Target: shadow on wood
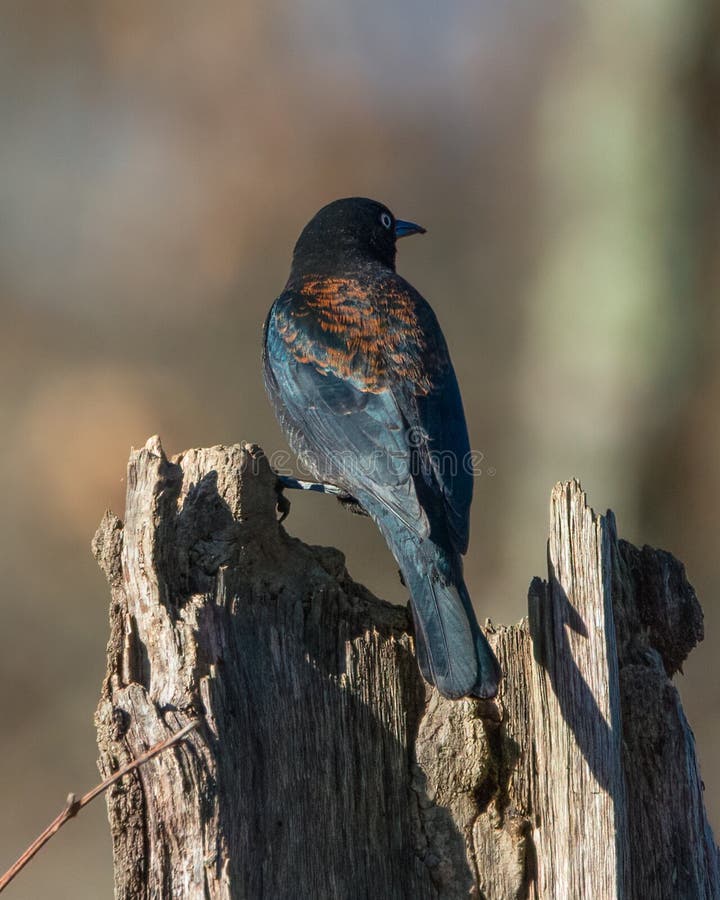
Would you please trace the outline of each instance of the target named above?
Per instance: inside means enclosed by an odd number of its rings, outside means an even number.
[[[107,513],[94,540],[94,551],[112,585],[108,670],[97,715],[101,770],[106,774],[200,713],[206,727],[120,784],[108,796],[117,898],[173,897],[456,898],[472,895],[493,898],[717,897],[720,893],[717,850],[705,816],[691,733],[670,678],[702,635],[702,613],[680,564],[668,554],[617,541],[613,516],[595,516],[576,481],[555,487],[552,500],[548,584],[536,578],[530,588],[528,621],[487,631],[506,674],[498,701],[446,701],[424,684],[416,668],[408,611],[379,600],[349,577],[339,550],[305,546],[277,523],[275,478],[259,448],[248,445],[189,451],[169,462],[156,437],[130,458],[125,522]]]

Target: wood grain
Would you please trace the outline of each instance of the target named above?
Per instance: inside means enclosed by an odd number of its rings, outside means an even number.
[[[101,770],[105,776],[199,714],[205,722],[186,742],[121,781],[108,796],[117,898],[520,898],[710,898],[720,896],[719,854],[705,816],[693,739],[671,678],[702,634],[702,613],[680,563],[668,554],[618,541],[613,516],[595,515],[576,481],[556,486],[552,496],[547,581],[532,580],[526,621],[486,630],[507,676],[496,702],[445,700],[423,683],[415,664],[408,610],[385,603],[350,578],[339,550],[304,545],[277,523],[275,478],[259,448],[250,444],[192,450],[168,461],[157,437],[130,458],[125,522],[107,513],[92,545],[112,589],[108,669],[96,717]]]

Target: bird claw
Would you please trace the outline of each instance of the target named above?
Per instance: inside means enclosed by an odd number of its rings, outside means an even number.
[[[284,493],[284,486],[281,480],[278,478],[276,485],[276,491],[277,495],[276,502],[276,510],[280,517],[279,518],[278,522],[281,523],[286,519],[290,512],[291,507],[291,503]]]

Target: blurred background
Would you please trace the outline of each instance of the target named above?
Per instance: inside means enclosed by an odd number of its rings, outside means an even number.
[[[123,515],[128,450],[160,432],[167,452],[245,439],[260,442],[268,453],[286,447],[263,394],[260,361],[261,328],[267,309],[284,284],[294,239],[318,207],[339,196],[369,195],[428,228],[428,235],[401,243],[398,267],[433,304],[445,331],[463,389],[473,446],[484,455],[475,495],[467,579],[480,616],[511,624],[524,614],[530,576],[544,574],[548,500],[554,481],[579,476],[595,509],[614,508],[622,537],[668,549],[684,561],[706,613],[706,640],[691,656],[678,683],[698,745],[711,820],[720,831],[720,629],[718,527],[720,496],[720,6],[710,1],[578,5],[557,0],[490,2],[271,0],[163,0],[150,4],[129,0],[5,1],[0,8],[0,420],[3,438],[0,448],[0,755],[0,870],[4,870],[62,805],[69,790],[84,792],[97,781],[92,717],[104,671],[109,591],[88,546],[106,506]],[[7,899],[111,897],[111,855],[104,805],[100,800],[64,830],[8,890]],[[287,529],[308,541],[335,544],[347,553],[350,574],[390,600],[405,600],[391,557],[369,522],[344,514],[330,498],[295,496]]]

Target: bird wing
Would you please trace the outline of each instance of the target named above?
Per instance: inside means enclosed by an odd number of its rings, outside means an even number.
[[[462,555],[467,551],[469,536],[469,513],[473,489],[473,479],[469,444],[461,396],[454,371],[450,370],[436,384],[429,394],[416,397],[403,392],[400,399],[400,409],[417,430],[417,440],[412,452],[415,460],[411,468],[420,474],[415,478],[416,488],[425,506],[434,508],[440,513],[451,545]],[[444,545],[443,534],[438,533],[438,541]]]
[[[396,289],[412,305],[416,322],[415,329],[423,340],[411,342],[408,348],[409,356],[418,358],[423,374],[423,379],[406,378],[398,381],[393,389],[400,409],[411,428],[413,460],[411,467],[416,474],[415,483],[424,507],[434,511],[433,520],[446,528],[450,545],[462,555],[467,551],[469,535],[469,514],[473,491],[473,480],[468,433],[459,386],[442,331],[433,310],[420,294],[399,276],[395,275]],[[444,544],[443,535],[438,534],[439,542]]]
[[[334,279],[332,287],[314,285],[304,294],[288,290],[275,302],[266,322],[264,348],[266,386],[293,447],[301,457],[313,456],[309,466],[321,480],[341,486],[356,496],[371,495],[422,538],[445,536],[459,553],[466,551],[472,478],[462,465],[469,446],[459,391],[442,333],[429,305],[405,281],[394,275],[372,291],[347,279]]]

